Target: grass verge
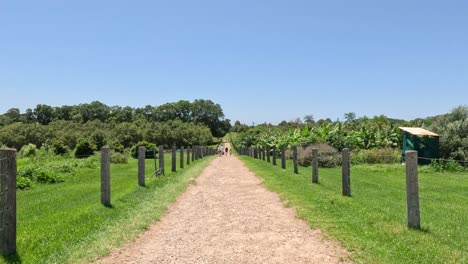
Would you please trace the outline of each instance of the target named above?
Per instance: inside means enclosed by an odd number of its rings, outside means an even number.
[[[406,210],[405,167],[400,165],[390,165],[354,166],[351,170],[351,183],[352,197],[342,197],[341,192],[341,168],[327,169],[319,169],[319,184],[311,184],[311,168],[299,167],[300,175],[292,173],[292,162],[288,161],[286,170],[263,161],[241,156],[241,160],[257,175],[264,179],[264,185],[269,189],[279,194],[285,205],[296,208],[298,217],[314,228],[320,228],[326,236],[338,241],[351,252],[350,259],[359,263],[468,263],[468,191],[468,173],[437,173],[420,167],[419,182],[422,230],[411,230],[406,227]]]
[[[18,225],[17,246],[17,254],[13,256],[0,258],[0,263],[69,263],[86,262],[107,254],[113,248],[117,247],[134,238],[162,216],[167,209],[176,199],[196,178],[214,157],[210,157],[193,162],[184,169],[177,168],[178,172],[170,172],[171,164],[170,154],[166,154],[165,165],[166,175],[158,179],[153,176],[147,178],[145,187],[137,186],[137,160],[131,158],[128,164],[112,164],[111,169],[111,207],[105,207],[100,204],[100,168],[81,170],[72,178],[63,183],[47,185],[43,184],[37,185],[34,189],[26,191],[18,191],[17,200]],[[154,160],[146,160],[146,174],[150,175],[154,170]]]

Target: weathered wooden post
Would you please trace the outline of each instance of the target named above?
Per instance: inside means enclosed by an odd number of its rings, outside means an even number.
[[[273,150],[272,164],[275,166],[277,165],[276,160],[277,153],[276,152],[276,147],[274,147]]]
[[[281,163],[282,169],[286,169],[286,161],[285,152],[285,148],[283,145],[281,148]]]
[[[180,149],[180,168],[183,169],[184,167],[184,146],[181,146]]]
[[[418,178],[418,151],[405,151],[406,163],[406,181],[407,203],[407,224],[409,228],[420,229],[420,214],[419,201]]]
[[[266,158],[266,147],[262,147],[262,160],[264,160],[265,162]]]
[[[312,148],[312,182],[314,183],[318,183],[318,149],[316,148]]]
[[[145,186],[145,160],[146,150],[144,146],[139,146],[138,149],[138,185],[141,186]]]
[[[16,182],[17,172],[16,149],[0,149],[0,250],[1,254],[5,256],[14,254],[16,251],[16,235],[17,231],[16,220]]]
[[[171,170],[172,172],[176,172],[176,155],[177,149],[175,145],[173,145],[172,148],[172,157],[171,164],[172,162]]]
[[[293,153],[293,159],[294,173],[297,174],[298,174],[298,167],[297,152],[297,148],[295,145],[292,149]]]
[[[267,156],[267,162],[270,163],[270,148],[271,147],[267,146],[267,150],[266,154]]]
[[[194,162],[195,161],[196,153],[196,146],[195,144],[192,148],[192,156],[191,161]]]
[[[101,203],[105,206],[110,206],[111,204],[111,195],[110,174],[110,148],[108,147],[102,147],[101,150]]]
[[[160,145],[158,150],[159,156],[159,166],[161,174],[164,175],[165,170],[164,159],[164,146]]]
[[[190,158],[191,160],[190,156],[191,148],[189,145],[187,148],[187,165],[191,164],[190,163]]]
[[[351,196],[350,177],[350,152],[348,148],[344,148],[342,151],[342,192],[343,196]]]

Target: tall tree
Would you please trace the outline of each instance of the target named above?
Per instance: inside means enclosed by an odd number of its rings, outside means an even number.
[[[47,125],[49,123],[54,119],[55,113],[54,108],[50,106],[43,104],[38,104],[34,110],[34,114],[36,118],[37,122],[38,122],[43,125]]]

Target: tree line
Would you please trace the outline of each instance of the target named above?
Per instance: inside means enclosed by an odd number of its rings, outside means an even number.
[[[230,131],[239,132],[236,142],[239,148],[262,145],[279,148],[283,146],[302,146],[316,144],[327,144],[338,150],[349,148],[353,150],[392,149],[397,151],[401,148],[402,140],[401,132],[398,127],[402,126],[419,127],[425,128],[440,135],[440,153],[442,158],[468,161],[468,106],[464,105],[455,108],[449,113],[432,117],[415,119],[408,121],[389,118],[383,115],[370,118],[365,116],[359,118],[352,112],[344,114],[344,120],[332,121],[328,119],[314,120],[313,115],[307,115],[302,119],[298,118],[291,121],[282,121],[278,125],[262,124],[255,126],[248,126],[237,121]],[[377,154],[383,153],[376,151]]]
[[[129,148],[138,142],[143,140],[169,146],[175,145],[210,144],[214,137],[223,137],[231,128],[229,119],[225,119],[221,106],[209,100],[197,99],[192,102],[183,100],[171,103],[167,103],[157,106],[148,105],[142,108],[138,108],[115,106],[108,106],[98,101],[76,105],[55,107],[39,103],[34,109],[28,109],[22,114],[18,108],[10,109],[0,116],[0,145],[19,149],[25,145],[31,143],[39,147],[43,146],[52,148],[58,152],[73,150],[81,139],[88,141],[97,149],[104,145],[108,145],[117,150]]]

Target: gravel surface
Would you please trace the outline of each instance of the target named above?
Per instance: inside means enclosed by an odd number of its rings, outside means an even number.
[[[349,262],[346,251],[331,241],[324,240],[319,230],[312,230],[303,221],[296,218],[293,210],[284,207],[277,194],[269,191],[260,185],[261,181],[235,156],[225,156],[214,159],[196,181],[176,202],[162,219],[133,241],[114,251],[96,262],[101,263],[338,263]]]

